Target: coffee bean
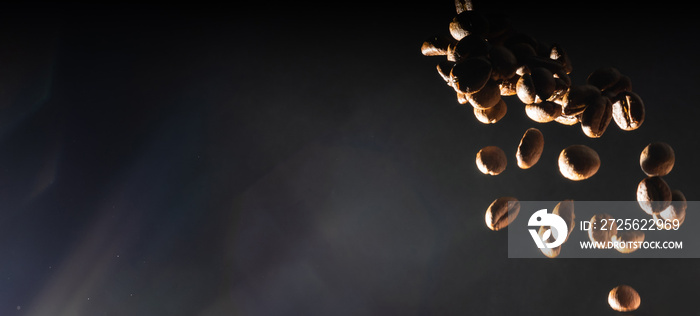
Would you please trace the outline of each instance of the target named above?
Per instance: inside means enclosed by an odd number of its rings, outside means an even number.
[[[585,145],[572,145],[561,151],[558,160],[559,169],[561,174],[568,179],[575,181],[587,179],[596,174],[601,164],[599,156],[595,150]]]
[[[574,116],[581,114],[589,104],[600,96],[601,94],[600,90],[596,87],[592,85],[585,84],[583,85],[572,85],[569,90],[562,103],[562,111],[563,115]]]
[[[598,138],[602,136],[612,119],[612,103],[610,99],[601,95],[592,100],[588,105],[582,114],[581,113],[580,121],[582,129],[585,135],[591,138]]]
[[[450,79],[450,73],[455,64],[456,63],[448,60],[444,60],[437,64],[436,68],[438,72],[438,73],[449,86],[453,85]]]
[[[489,58],[492,64],[492,79],[497,80],[508,79],[514,76],[518,67],[517,60],[512,52],[503,46],[493,46],[489,52]]]
[[[485,109],[493,107],[501,101],[501,94],[500,88],[497,82],[493,80],[488,80],[486,84],[478,91],[474,93],[467,95],[467,99],[472,106],[477,109]]]
[[[672,199],[671,203],[668,207],[658,214],[654,214],[653,217],[657,222],[657,228],[662,229],[669,230],[674,228],[674,220],[677,220],[677,224],[676,227],[678,227],[684,222],[686,215],[687,201],[684,195],[680,190],[674,189],[672,192]]]
[[[502,98],[496,105],[490,108],[481,109],[474,107],[474,114],[477,119],[481,122],[485,124],[494,124],[500,120],[506,115],[507,111],[507,104]]]
[[[562,245],[552,248],[540,248],[540,250],[546,257],[550,258],[554,258],[558,256],[560,254]],[[540,226],[539,230],[538,231],[538,236],[539,236],[541,240],[544,234],[547,230],[551,229],[551,227],[547,226]],[[549,243],[554,242],[555,240],[553,232],[547,239],[542,242]]]
[[[491,45],[483,38],[476,35],[468,35],[459,40],[455,46],[453,50],[449,51],[454,55],[451,57],[455,62],[459,62],[469,57],[483,57],[487,55],[491,49]]]
[[[503,172],[506,168],[507,162],[507,158],[504,151],[500,148],[496,146],[486,146],[479,151],[476,156],[476,163],[478,168],[482,173],[490,175],[497,175]]]
[[[527,169],[535,165],[540,158],[544,147],[544,141],[543,134],[537,128],[528,128],[522,137],[517,149],[516,156],[518,166],[522,169]]]
[[[513,96],[517,94],[517,83],[520,77],[519,75],[515,75],[508,79],[503,79],[498,81],[500,90],[501,96]]]
[[[566,222],[568,229],[567,235],[565,241],[566,242],[571,234],[575,228],[575,224],[574,201],[572,200],[563,200],[556,205],[553,210],[552,213],[559,216]]]
[[[485,214],[485,220],[487,227],[492,230],[497,231],[509,225],[518,215],[520,208],[520,203],[515,197],[500,197],[493,201],[488,208]]]
[[[553,120],[554,121],[563,125],[566,125],[571,126],[576,124],[579,123],[579,117],[577,116],[563,115],[563,114]]]
[[[616,222],[613,217],[609,214],[605,213],[595,214],[590,220],[590,229],[588,230],[588,234],[590,241],[594,243],[594,247],[599,248],[603,248],[607,246],[607,242],[612,240],[612,237],[617,234],[617,226]],[[597,243],[604,243],[602,245]]]
[[[640,166],[643,172],[650,176],[664,176],[671,172],[675,163],[675,154],[673,148],[665,142],[654,142],[647,145],[643,150],[640,156]]]
[[[640,181],[637,190],[637,201],[640,206],[647,214],[651,215],[660,213],[668,207],[672,200],[672,192],[665,180],[658,176],[650,176]]]
[[[622,75],[617,68],[611,67],[602,67],[597,69],[590,73],[585,82],[596,87],[602,91],[613,86],[619,81]]]
[[[443,56],[447,55],[447,48],[449,44],[455,43],[454,39],[446,36],[434,36],[424,41],[421,47],[421,51],[423,55],[428,56]]]
[[[613,118],[616,123],[622,130],[629,131],[634,130],[640,127],[644,121],[645,117],[645,107],[643,101],[636,93],[629,91],[623,91],[616,96],[613,105]]]
[[[453,87],[456,91],[468,94],[475,93],[484,87],[489,80],[491,75],[491,64],[485,57],[473,57],[456,64],[451,70],[450,75]]]
[[[612,309],[619,312],[627,312],[636,310],[640,307],[641,299],[637,291],[631,287],[627,285],[619,285],[612,289],[609,293],[608,298],[608,302]]]
[[[473,34],[484,38],[487,35],[489,27],[489,23],[485,16],[479,11],[468,10],[457,14],[449,25],[449,31],[455,40],[460,40],[466,36]]]
[[[525,107],[525,111],[527,116],[534,121],[540,123],[545,123],[553,121],[561,115],[562,110],[561,105],[554,102],[548,101],[542,101],[544,102],[533,104],[527,104]]]
[[[645,237],[644,232],[636,230],[627,230],[625,231],[618,231],[617,235],[613,236],[611,240],[613,243],[614,247],[618,252],[626,254],[631,253],[635,251],[640,248],[640,243],[644,241]]]

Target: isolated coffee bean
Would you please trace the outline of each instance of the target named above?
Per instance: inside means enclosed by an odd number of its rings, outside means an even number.
[[[485,86],[489,80],[491,75],[491,63],[486,58],[480,57],[474,57],[472,58],[468,58],[457,64],[451,69],[450,78],[453,88],[457,91],[468,94],[475,93]]]
[[[517,149],[516,156],[518,166],[522,169],[527,169],[535,165],[539,160],[543,151],[544,145],[544,141],[543,134],[537,128],[528,128],[522,137]]]
[[[472,106],[477,109],[485,109],[493,107],[501,101],[501,94],[500,88],[497,82],[493,80],[488,80],[486,84],[478,91],[467,95],[467,98]]]
[[[645,118],[645,107],[641,97],[635,93],[630,91],[623,91],[616,96],[613,105],[613,118],[616,123],[622,130],[629,131],[637,129],[641,126]]]
[[[489,175],[497,175],[503,172],[506,168],[507,162],[507,158],[504,151],[500,148],[496,146],[486,146],[479,151],[476,156],[476,163],[479,170],[483,173]]]
[[[448,45],[456,42],[452,38],[445,36],[433,36],[424,41],[421,47],[421,51],[423,55],[428,56],[443,56],[447,55],[447,49]]]
[[[594,247],[598,248],[602,248],[607,247],[607,242],[612,240],[612,237],[617,234],[617,225],[615,220],[610,214],[604,213],[599,214],[595,214],[590,220],[590,228],[588,231],[589,240],[594,243]]]
[[[612,289],[609,293],[608,298],[608,302],[611,308],[616,311],[621,312],[628,312],[637,310],[640,307],[641,299],[637,291],[631,287],[627,285],[619,285]]]
[[[527,104],[525,107],[525,111],[527,116],[534,121],[540,123],[545,123],[553,121],[561,115],[562,110],[561,105],[551,101],[544,101],[539,103],[533,104]]]
[[[684,195],[681,191],[676,189],[677,190],[672,190],[672,199],[671,203],[668,207],[658,214],[654,214],[653,217],[657,224],[657,229],[662,229],[669,230],[675,227],[679,227],[684,222],[686,215],[687,201]],[[675,219],[677,222],[673,223]]]
[[[485,221],[488,228],[495,231],[502,229],[509,225],[518,215],[520,208],[520,204],[517,198],[511,197],[500,197],[493,201],[489,206],[485,214]]]
[[[556,205],[553,210],[552,213],[559,216],[566,222],[568,229],[567,235],[565,241],[566,242],[571,234],[575,228],[575,221],[574,204],[574,200],[563,200]]]
[[[638,203],[644,212],[650,215],[657,214],[663,211],[671,204],[672,198],[672,192],[665,180],[658,176],[650,176],[640,181],[637,190],[637,199]]]
[[[619,231],[618,229],[617,235],[612,237],[611,241],[613,242],[614,247],[618,252],[626,254],[631,253],[635,251],[641,247],[641,243],[645,240],[645,235],[643,231],[635,230]]]
[[[590,102],[580,117],[580,121],[582,129],[585,135],[591,138],[598,138],[603,135],[612,119],[612,103],[609,98],[603,96],[599,96]]]
[[[481,109],[474,107],[474,114],[477,119],[481,122],[485,124],[494,124],[500,120],[506,115],[507,111],[507,104],[502,98],[496,105],[490,108]]]
[[[587,78],[586,83],[592,85],[596,87],[602,91],[613,86],[619,81],[622,75],[617,68],[611,67],[602,67],[593,71]]]
[[[665,142],[654,142],[647,145],[643,150],[640,156],[640,166],[643,172],[650,176],[664,176],[671,172],[675,163],[675,154],[673,148]]]
[[[589,178],[596,174],[596,173],[600,167],[601,162],[599,156],[595,150],[585,145],[572,145],[561,151],[558,160],[559,169],[561,174],[568,179],[575,181],[584,180]]]

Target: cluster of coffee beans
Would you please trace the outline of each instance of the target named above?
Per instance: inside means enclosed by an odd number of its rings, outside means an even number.
[[[641,180],[637,188],[637,199],[643,211],[652,216],[656,223],[659,223],[659,229],[669,229],[669,225],[663,225],[663,223],[671,221],[676,221],[676,227],[683,223],[686,215],[687,201],[682,191],[675,189],[671,189],[667,182],[662,177],[671,172],[675,163],[675,153],[673,149],[669,144],[662,142],[652,142],[645,147],[640,155],[640,167],[647,177]]]
[[[504,97],[513,97],[523,103],[526,116],[536,123],[554,122],[568,126],[578,125],[585,136],[592,138],[601,138],[613,120],[622,131],[637,130],[645,120],[645,106],[640,96],[632,91],[631,79],[613,67],[601,67],[590,73],[583,84],[573,84],[570,75],[573,68],[567,52],[558,44],[547,45],[527,34],[515,30],[506,17],[496,14],[485,14],[475,10],[469,0],[455,0],[457,14],[448,25],[449,35],[437,35],[423,42],[421,49],[422,55],[444,57],[436,66],[438,74],[455,93],[458,103],[471,105],[476,120],[485,124],[496,124],[509,112]],[[655,219],[684,221],[687,203],[681,191],[671,190],[662,177],[670,172],[674,163],[673,149],[665,143],[652,143],[643,150],[639,163],[647,177],[640,182],[637,189],[637,200],[641,208]],[[601,164],[600,157],[594,149],[584,145],[571,145],[562,150],[558,158],[559,172],[566,178],[573,181],[585,180],[596,174]],[[520,207],[517,197],[499,197],[490,204],[485,215],[486,226],[493,230],[499,230],[508,226],[517,216]],[[537,128],[528,128],[522,137],[516,152],[517,166],[527,170],[538,162],[543,151],[544,137]],[[500,147],[487,146],[478,151],[476,158],[477,167],[482,173],[495,176],[503,172],[507,165],[507,155]],[[637,291],[623,284],[610,291],[609,304],[616,311],[631,311],[638,308],[640,301]],[[644,234],[636,231],[617,231],[614,226],[607,230],[589,230],[590,241],[644,241]],[[574,226],[574,206],[572,200],[563,200],[552,211],[567,222],[571,231]],[[541,249],[544,255],[551,258],[557,257],[561,250],[561,246],[551,249]],[[611,223],[612,216],[608,214],[597,214],[590,220],[595,223],[605,220]],[[540,237],[554,238],[548,228],[540,227]],[[630,253],[637,249],[632,247],[616,249],[622,253]]]

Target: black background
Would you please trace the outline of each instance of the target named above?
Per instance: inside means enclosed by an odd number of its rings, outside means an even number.
[[[440,57],[423,57],[419,47],[428,36],[443,33],[455,13],[453,2],[328,2],[160,5],[141,3],[84,3],[3,5],[0,16],[0,315],[562,315],[613,315],[606,298],[609,290],[622,282],[638,289],[643,303],[634,315],[697,314],[694,288],[700,276],[695,259],[507,259],[507,231],[490,232],[482,220],[487,206],[498,196],[513,195],[522,200],[634,200],[637,183],[644,177],[638,165],[639,153],[650,141],[664,141],[675,147],[676,167],[665,179],[692,200],[697,199],[698,27],[689,3],[676,1],[648,4],[636,2],[475,2],[476,9],[507,13],[517,28],[545,42],[562,44],[573,60],[572,82],[581,83],[597,67],[614,66],[632,79],[633,89],[644,99],[648,117],[639,130],[624,133],[613,124],[601,139],[587,139],[578,127],[530,122],[516,97],[508,98],[508,115],[494,126],[477,122],[469,106],[460,105],[434,69]],[[473,157],[482,146],[499,145],[512,157],[524,130],[536,126],[545,134],[545,152],[536,167],[520,171],[511,158],[505,172],[495,178],[478,173]],[[555,160],[561,149],[576,142],[596,148],[603,162],[598,174],[585,182],[570,182],[559,175]]]

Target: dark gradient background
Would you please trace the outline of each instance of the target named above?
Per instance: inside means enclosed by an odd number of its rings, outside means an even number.
[[[510,96],[507,117],[493,126],[478,123],[469,106],[462,106],[434,69],[440,57],[424,57],[419,50],[424,39],[443,33],[455,13],[451,0],[418,2],[360,2],[191,4],[163,6],[139,3],[2,5],[0,13],[0,315],[163,315],[615,315],[607,304],[607,292],[620,282],[634,286],[643,298],[636,315],[697,315],[698,259],[507,259],[507,231],[488,231],[483,219],[486,208],[498,196],[511,195],[523,200],[634,200],[636,185],[644,176],[638,165],[639,152],[651,141],[666,141],[677,151],[676,167],[665,179],[692,200],[698,200],[698,27],[690,2],[475,2],[476,8],[509,14],[516,28],[548,43],[559,42],[573,59],[573,83],[582,83],[596,67],[613,66],[628,76],[646,104],[647,118],[640,130],[625,133],[612,124],[601,140],[586,138],[578,126],[533,123],[525,116],[521,102]],[[559,150],[576,142],[596,148],[603,162],[598,174],[584,182],[568,182],[555,169]],[[539,163],[529,170],[518,169],[512,156],[524,130],[535,125],[545,134],[545,150]],[[500,145],[509,155],[509,167],[495,178],[479,173],[473,161],[477,150],[486,145]],[[688,210],[687,221],[696,221],[696,210]]]

